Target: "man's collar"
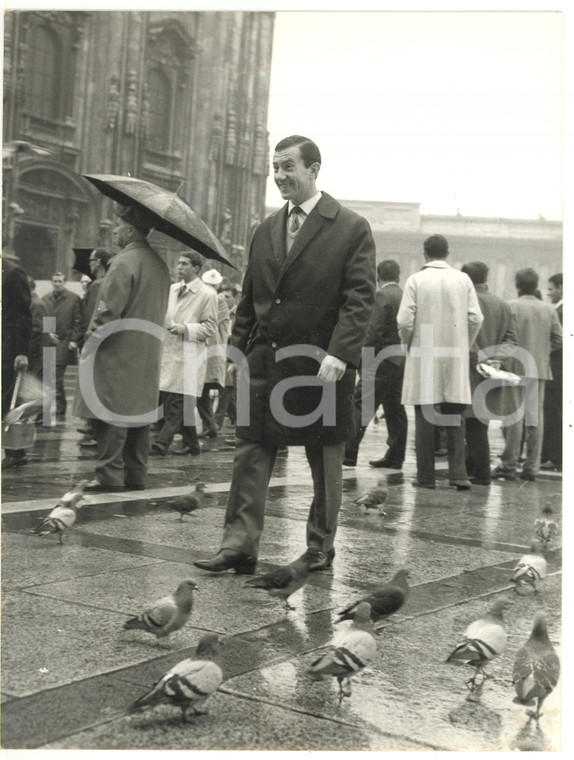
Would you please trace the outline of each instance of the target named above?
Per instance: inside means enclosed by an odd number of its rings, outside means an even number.
[[[561,307],[562,307],[563,303],[563,299],[561,299],[558,303],[554,304],[554,308],[557,309]]]
[[[198,277],[186,283],[182,280],[180,284],[183,284],[187,290],[193,293],[197,293],[201,288],[204,283],[202,282],[201,278]]]
[[[379,289],[392,285],[397,285],[399,284],[395,281],[387,281],[379,284]]]
[[[308,199],[300,204],[295,204],[290,200],[288,204],[288,216],[296,205],[308,216],[320,200],[322,195],[321,191],[318,191],[313,197]]]
[[[488,291],[488,287],[486,283],[476,283],[478,284],[474,284],[475,290],[480,291]]]
[[[432,259],[424,263],[423,268],[429,267],[440,268],[451,268],[449,264],[443,259]]]

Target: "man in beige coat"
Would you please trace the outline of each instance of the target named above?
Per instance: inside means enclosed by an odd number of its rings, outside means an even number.
[[[425,264],[422,269],[407,279],[397,317],[399,336],[408,349],[405,367],[402,396],[403,405],[411,404],[415,406],[415,440],[417,463],[417,479],[413,484],[426,488],[435,488],[434,438],[436,424],[447,428],[449,476],[450,484],[456,486],[457,490],[466,490],[471,487],[465,468],[464,435],[462,413],[471,402],[469,375],[469,350],[483,322],[483,317],[472,282],[467,275],[450,267],[445,260],[449,252],[447,240],[441,235],[433,235],[423,242]]]
[[[193,251],[180,252],[177,267],[177,274],[179,281],[171,286],[165,322],[166,333],[163,348],[159,388],[162,393],[164,409],[164,423],[152,447],[151,454],[162,456],[166,453],[176,432],[181,431],[184,446],[181,451],[191,455],[199,455],[200,449],[195,422],[196,399],[201,395],[206,376],[207,361],[205,356],[207,341],[217,331],[217,295],[213,289],[203,283],[199,276],[203,263],[201,255]]]

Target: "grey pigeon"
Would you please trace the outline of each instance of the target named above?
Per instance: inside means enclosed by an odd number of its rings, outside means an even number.
[[[179,521],[183,521],[184,515],[190,515],[195,511],[203,507],[206,500],[214,498],[214,494],[207,494],[205,490],[206,487],[204,483],[197,483],[194,492],[168,500],[164,504],[170,508],[180,513]]]
[[[499,599],[489,610],[485,616],[473,622],[467,627],[462,640],[455,648],[446,660],[447,663],[457,662],[469,665],[475,668],[474,676],[465,683],[471,692],[477,687],[476,680],[480,673],[483,679],[480,686],[488,676],[484,671],[484,665],[504,651],[507,643],[507,635],[504,624],[503,612],[508,606],[508,602]]]
[[[278,597],[283,599],[286,609],[291,610],[296,608],[289,604],[288,599],[290,596],[303,587],[307,580],[309,573],[309,566],[313,559],[301,557],[285,566],[259,577],[247,581],[245,585],[249,587],[267,590],[268,594],[272,597]]]
[[[135,701],[130,707],[128,711],[133,712],[144,708],[162,704],[172,704],[181,708],[183,722],[186,722],[186,715],[189,709],[196,714],[204,714],[208,711],[204,706],[210,695],[217,691],[223,679],[223,675],[219,660],[221,642],[216,634],[209,633],[201,637],[197,648],[195,658],[188,658],[178,663],[156,683],[149,692]]]
[[[540,711],[543,703],[556,686],[560,673],[560,661],[552,646],[548,636],[546,618],[543,612],[537,612],[534,619],[531,635],[526,643],[517,653],[513,669],[513,682],[518,698],[521,702],[529,702],[534,699],[538,700],[536,712],[529,712],[529,716],[537,720],[541,717]]]
[[[537,583],[545,577],[547,572],[547,563],[540,549],[540,545],[538,541],[534,541],[531,545],[529,554],[523,555],[515,566],[511,580],[515,585],[515,589],[518,593],[524,587],[531,587],[537,592]]]
[[[385,619],[399,610],[408,598],[410,589],[408,583],[409,571],[405,568],[401,568],[389,582],[370,594],[359,599],[338,613],[339,619],[335,622],[339,623],[345,620],[349,620],[353,619],[357,608],[360,603],[365,602],[369,603],[371,608],[371,619],[375,623]]]
[[[362,495],[353,502],[358,505],[361,512],[366,514],[376,512],[382,516],[386,514],[382,508],[386,502],[388,495],[388,490],[385,478],[381,478],[375,487],[371,488],[368,492]]]
[[[63,544],[65,532],[72,527],[76,521],[77,515],[76,511],[81,502],[85,500],[84,489],[88,482],[87,480],[83,480],[70,491],[65,494],[45,519],[30,532],[44,537],[51,533],[56,533],[59,539],[59,543]]]
[[[156,601],[139,616],[128,619],[122,627],[126,630],[143,630],[153,634],[158,638],[162,638],[180,629],[185,625],[191,614],[193,603],[193,591],[198,589],[196,581],[190,578],[182,581],[178,586],[175,592]]]
[[[329,677],[335,677],[339,684],[339,702],[343,697],[351,695],[351,678],[363,670],[376,651],[376,645],[371,618],[371,609],[368,602],[360,602],[357,607],[353,622],[350,627],[334,637],[330,645],[332,649],[324,654],[312,663],[307,672],[312,679],[318,681],[325,680]]]
[[[535,535],[539,538],[543,548],[546,549],[551,541],[553,540],[558,533],[557,525],[553,518],[553,509],[549,506],[545,506],[541,514],[535,521]]]

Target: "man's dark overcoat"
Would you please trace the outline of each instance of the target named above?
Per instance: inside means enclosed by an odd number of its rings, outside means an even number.
[[[355,377],[373,306],[375,290],[375,245],[368,222],[323,192],[321,199],[308,216],[298,233],[286,258],[285,234],[288,204],[260,224],[253,234],[241,299],[238,305],[231,343],[247,356],[250,374],[250,425],[238,427],[238,435],[249,440],[288,445],[332,444],[344,441],[353,433],[352,399]],[[325,417],[304,426],[284,425],[270,406],[270,395],[280,381],[301,376],[316,377],[325,352],[347,362],[347,369],[342,379],[336,383],[336,424],[325,424]],[[310,414],[320,406],[323,395],[322,387],[305,385],[303,377],[298,387],[288,390],[280,403],[288,413],[299,416]],[[278,350],[298,344],[309,346],[310,356],[299,355],[276,361]]]

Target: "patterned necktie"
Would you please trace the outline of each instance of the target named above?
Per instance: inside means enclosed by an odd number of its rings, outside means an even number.
[[[178,300],[180,299],[184,296],[187,289],[186,288],[185,282],[182,282],[178,293]]]
[[[298,232],[305,218],[305,214],[299,206],[294,206],[290,213],[288,224],[287,247],[287,251],[289,251]]]

